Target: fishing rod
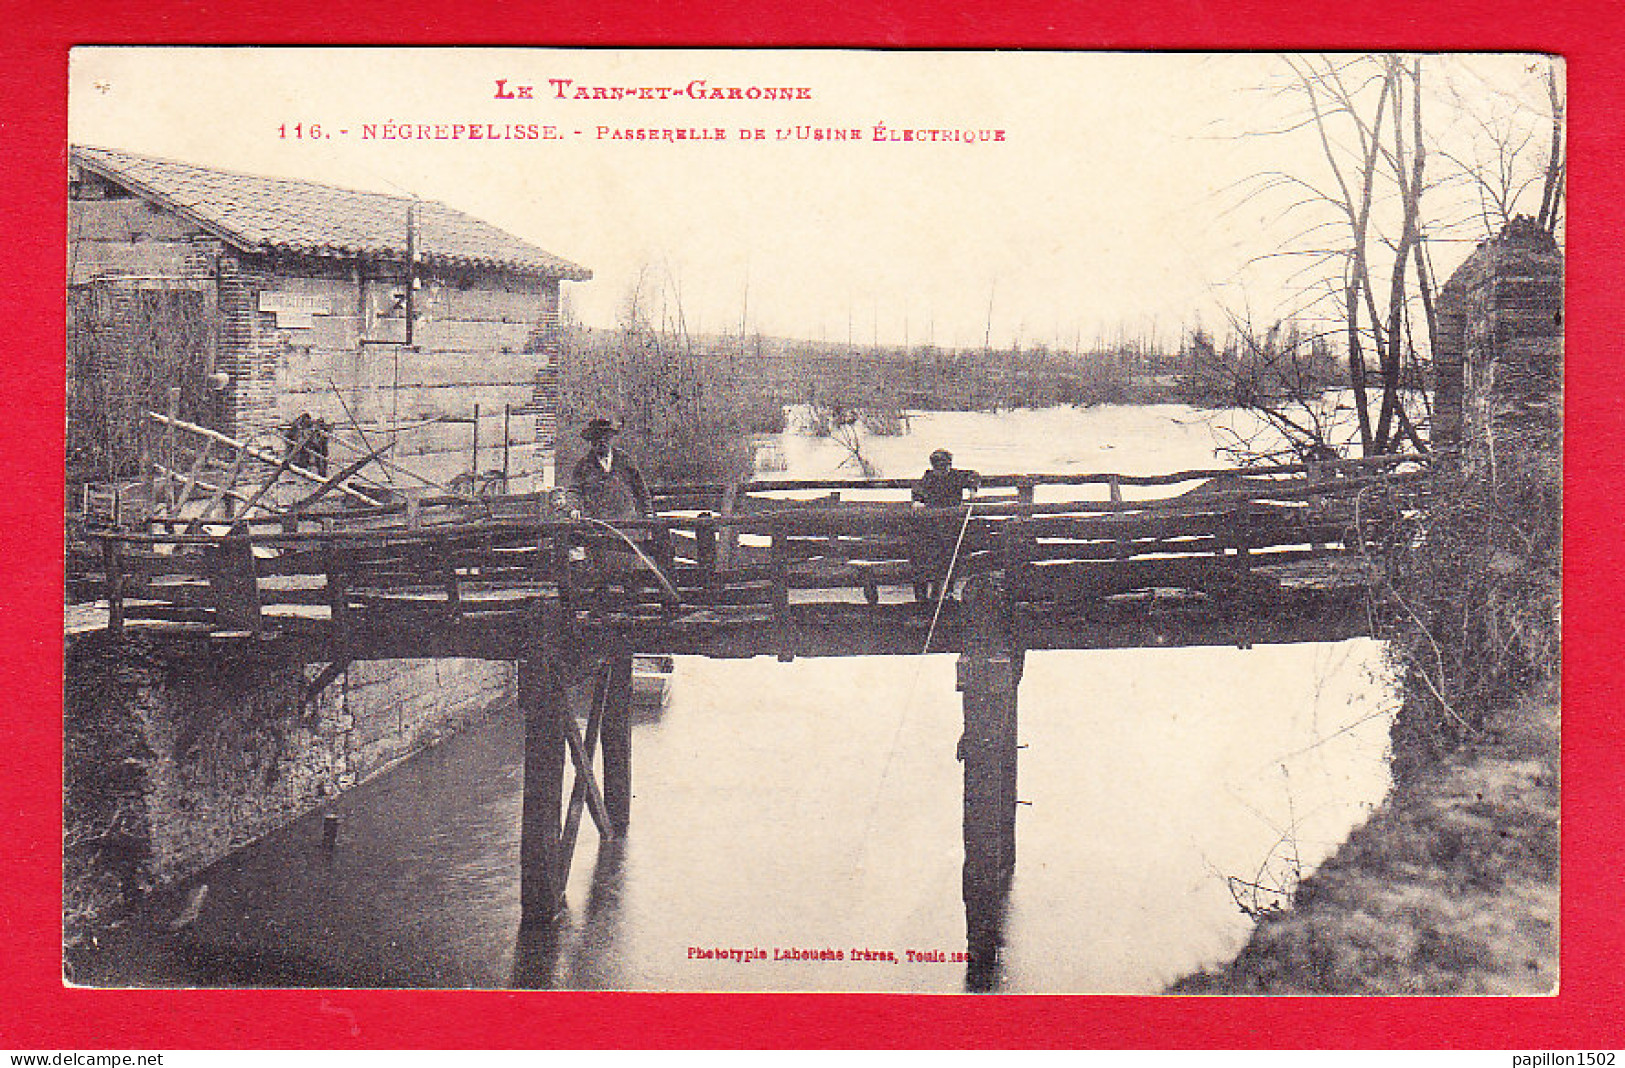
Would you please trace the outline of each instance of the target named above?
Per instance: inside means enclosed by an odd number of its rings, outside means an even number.
[[[602,527],[621,539],[653,574],[673,601],[681,601],[681,596],[677,588],[664,572],[642,549],[633,539],[609,522],[589,516],[579,516],[580,520]]]
[[[973,490],[972,495],[966,502],[964,514],[946,572],[941,581],[940,588],[922,654],[928,653],[931,645],[943,605],[951,587],[953,572],[957,562],[974,507],[976,490]]]

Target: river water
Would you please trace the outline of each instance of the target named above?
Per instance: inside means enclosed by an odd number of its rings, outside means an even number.
[[[634,728],[633,828],[624,841],[602,850],[586,822],[568,890],[568,915],[554,940],[519,935],[517,862],[522,727],[507,710],[209,870],[198,916],[157,955],[145,982],[684,990],[820,990],[953,992],[965,989],[960,871],[961,767],[953,756],[962,723],[953,656],[934,657],[716,661],[678,658],[664,708],[643,710]],[[1396,700],[1377,643],[1361,640],[1319,645],[1030,653],[1021,692],[1017,861],[997,989],[1013,992],[1146,993],[1235,953],[1251,930],[1247,908],[1271,908],[1363,819],[1389,787],[1385,743]],[[864,450],[886,476],[918,474],[933,447],[952,447],[957,463],[991,473],[1083,470],[1152,473],[1214,464],[1214,434],[1200,412],[1170,405],[916,416],[909,435],[869,441]],[[791,478],[851,473],[837,444],[788,434],[782,444]],[[337,846],[323,848],[321,817],[340,817]]]

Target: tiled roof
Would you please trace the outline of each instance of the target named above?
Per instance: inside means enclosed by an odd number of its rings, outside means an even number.
[[[70,160],[189,218],[246,251],[282,250],[304,254],[347,258],[362,256],[399,260],[405,257],[406,217],[411,198],[350,190],[315,183],[243,174],[95,147],[72,146]],[[580,280],[591,279],[591,271],[438,202],[418,200],[418,251],[425,261],[480,267],[497,267],[525,274]]]

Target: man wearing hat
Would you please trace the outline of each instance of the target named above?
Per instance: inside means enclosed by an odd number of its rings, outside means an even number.
[[[946,577],[961,524],[951,520],[945,523],[938,519],[920,517],[913,541],[912,555],[917,577],[913,585],[916,601],[935,600],[938,584]],[[973,470],[957,469],[952,466],[952,455],[947,449],[938,449],[930,454],[930,466],[912,489],[913,500],[925,508],[953,508],[964,503],[967,490],[973,497],[980,484],[980,475]],[[945,593],[952,595],[951,582]]]
[[[592,418],[582,432],[583,439],[589,443],[589,451],[574,467],[570,488],[580,510],[585,516],[610,522],[646,516],[652,512],[651,498],[643,477],[637,468],[621,451],[614,448],[611,441],[619,432],[607,418]]]

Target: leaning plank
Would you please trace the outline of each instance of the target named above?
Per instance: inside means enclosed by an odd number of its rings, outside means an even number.
[[[204,519],[212,514],[228,499],[228,495],[233,491],[247,458],[245,453],[238,451],[232,464],[226,473],[224,482],[215,488],[209,499],[205,504],[199,516],[188,523],[185,529],[186,533],[195,533],[201,530]],[[227,518],[231,518],[229,504],[226,509]]]
[[[147,417],[167,427],[184,431],[241,450],[254,459],[271,464],[280,464],[283,459],[269,450],[261,448],[210,429],[169,416],[149,411]],[[379,506],[383,502],[352,487],[340,485],[338,491],[364,505]],[[303,479],[318,484],[327,481],[322,475],[294,464],[288,464],[285,469]]]
[[[281,515],[280,510],[259,501],[227,486],[222,495],[244,502],[242,511],[257,507],[272,515]],[[185,476],[155,461],[152,465],[155,472],[169,480],[182,480]],[[208,520],[182,519],[173,516],[166,519],[162,518],[154,521],[165,525],[169,528],[184,523],[188,528],[194,523],[202,524]],[[220,485],[198,477],[194,483],[198,488],[213,492],[221,489]]]
[[[345,490],[343,483],[378,458],[383,453],[393,448],[396,443],[392,441],[364,455],[346,466],[336,474],[324,480],[314,491],[292,506],[291,511],[297,514],[307,510],[335,489]]]
[[[296,709],[300,713],[314,701],[316,697],[350,666],[350,660],[341,658],[330,661],[304,688]]]
[[[209,461],[212,442],[205,441],[203,448],[199,451],[184,480],[178,496],[174,499],[170,509],[171,515],[178,517],[183,506],[190,500],[193,490],[197,487],[198,477]]]

